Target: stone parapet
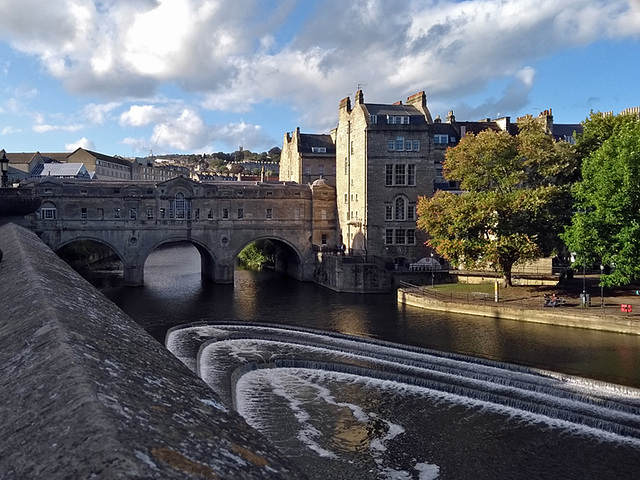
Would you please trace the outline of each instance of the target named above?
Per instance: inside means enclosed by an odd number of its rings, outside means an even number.
[[[0,377],[2,381],[0,392],[0,479],[120,478],[135,479],[188,479],[192,478],[293,479],[305,478],[288,461],[238,415],[228,410],[213,391],[118,308],[55,255],[34,233],[13,224],[0,226],[0,248],[4,253],[0,266],[0,340]]]

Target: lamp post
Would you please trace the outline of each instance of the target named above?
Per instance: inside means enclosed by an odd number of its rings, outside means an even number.
[[[431,261],[432,279],[432,290],[434,287],[434,255],[435,254],[431,253]]]
[[[0,159],[1,183],[0,187],[7,187],[8,185],[8,176],[7,176],[9,161],[6,156],[6,154],[3,149],[2,153],[2,157]]]
[[[602,276],[604,272],[604,266],[601,262],[600,268],[601,274],[600,278],[601,294],[601,307],[603,310],[604,306],[603,291]]]

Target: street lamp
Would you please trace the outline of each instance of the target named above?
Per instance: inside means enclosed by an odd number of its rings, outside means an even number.
[[[604,270],[604,266],[601,262],[600,269],[601,273],[600,277],[601,295],[601,308],[604,308],[603,291],[602,274],[603,276]]]
[[[7,159],[5,151],[3,149],[2,153],[2,157],[0,159],[1,183],[0,187],[7,187],[8,185],[8,178],[7,174],[8,170],[9,160]]]
[[[434,255],[435,254],[431,253],[431,261],[432,279],[432,290],[434,287]]]

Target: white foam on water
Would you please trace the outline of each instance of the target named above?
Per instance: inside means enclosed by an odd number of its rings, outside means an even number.
[[[433,464],[425,463],[419,463],[413,468],[419,472],[419,480],[435,480],[439,477],[440,469],[437,465]]]

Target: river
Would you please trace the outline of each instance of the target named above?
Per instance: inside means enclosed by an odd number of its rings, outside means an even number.
[[[640,391],[621,394],[588,378],[640,389],[640,336],[627,335],[459,315],[453,315],[397,305],[394,294],[374,295],[339,294],[311,283],[304,283],[267,271],[236,271],[234,285],[215,285],[201,281],[199,253],[192,246],[182,245],[155,251],[145,263],[145,287],[123,288],[118,274],[101,272],[91,281],[162,344],[169,328],[193,322],[210,322],[214,326],[198,326],[197,337],[225,338],[201,351],[201,376],[210,384],[230,385],[227,377],[248,359],[294,355],[305,359],[247,372],[235,384],[234,403],[245,419],[302,466],[310,478],[415,480],[472,479],[589,478],[609,479],[636,478],[640,471]],[[569,383],[538,374],[538,368],[580,377]],[[225,322],[248,332],[235,339],[223,332]],[[339,372],[318,367],[344,355]],[[397,350],[387,342],[421,348]],[[348,346],[351,336],[367,339]],[[348,335],[333,338],[316,331]],[[276,325],[288,327],[280,334]],[[575,417],[586,417],[584,426]]]

